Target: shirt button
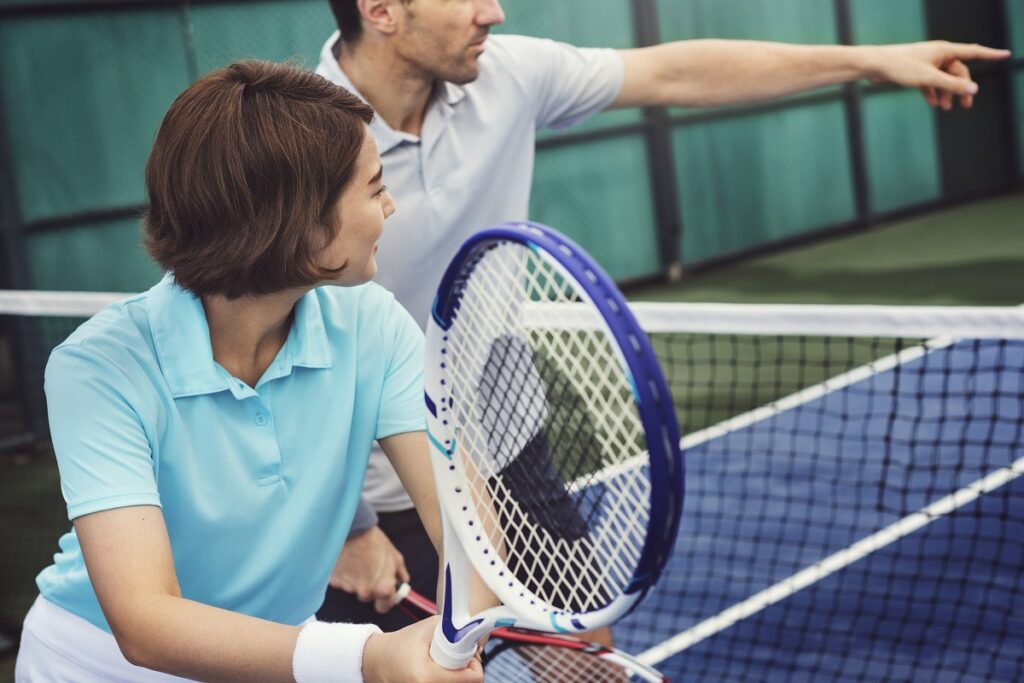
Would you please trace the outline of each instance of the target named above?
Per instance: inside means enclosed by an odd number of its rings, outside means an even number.
[[[268,422],[268,417],[264,414],[261,413],[256,415],[255,420],[255,424],[258,426],[265,426]]]

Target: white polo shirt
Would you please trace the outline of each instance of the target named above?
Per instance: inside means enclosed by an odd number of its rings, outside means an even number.
[[[420,137],[394,130],[378,116],[371,125],[384,164],[384,179],[397,203],[397,212],[385,223],[385,232],[379,243],[377,282],[393,292],[421,326],[425,326],[436,289],[446,266],[465,239],[478,230],[507,221],[527,219],[535,153],[536,129],[568,127],[607,107],[622,90],[623,63],[616,49],[585,49],[545,39],[504,35],[490,37],[481,56],[479,78],[465,86],[441,83],[428,107]],[[377,511],[394,511],[413,507],[384,455],[378,451],[371,456],[363,496]],[[339,35],[336,31],[324,45],[317,73],[359,95],[331,51]]]

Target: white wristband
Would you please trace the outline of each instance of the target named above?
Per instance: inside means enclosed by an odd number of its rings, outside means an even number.
[[[296,683],[363,683],[362,666],[363,649],[370,636],[382,632],[378,626],[367,624],[330,623],[313,621],[302,628],[297,639],[293,656],[293,673]]]

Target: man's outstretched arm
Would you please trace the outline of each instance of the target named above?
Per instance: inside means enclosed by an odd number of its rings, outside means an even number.
[[[621,51],[625,73],[623,88],[611,108],[653,105],[696,107],[719,106],[771,99],[799,92],[860,79],[892,83],[921,90],[929,104],[951,110],[954,97],[966,108],[971,107],[977,87],[965,62],[975,60],[995,61],[1010,58],[1010,52],[977,45],[939,41],[879,46],[841,46],[797,45],[767,42],[707,39],[683,41]]]

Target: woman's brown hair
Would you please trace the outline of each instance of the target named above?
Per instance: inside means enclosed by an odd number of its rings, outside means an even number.
[[[158,132],[145,172],[150,205],[144,217],[145,246],[156,262],[173,273],[178,284],[198,296],[221,295],[231,298],[267,294],[336,278],[340,271],[325,268],[316,261],[317,253],[338,231],[334,207],[350,181],[373,110],[346,90],[317,75],[292,66],[244,60],[202,76],[173,102]]]

